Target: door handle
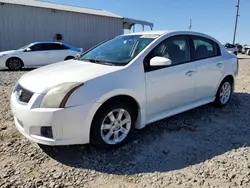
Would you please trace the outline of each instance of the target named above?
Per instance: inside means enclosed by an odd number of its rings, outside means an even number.
[[[191,76],[196,72],[191,70],[187,72],[186,73],[187,76]]]
[[[217,65],[216,66],[220,68],[221,66],[222,68],[223,63],[217,63]]]

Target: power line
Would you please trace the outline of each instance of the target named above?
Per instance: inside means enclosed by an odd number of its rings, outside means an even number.
[[[234,44],[235,44],[236,32],[237,30],[238,18],[240,15],[239,14],[239,10],[240,0],[237,0],[236,10],[237,8],[236,15],[235,26],[234,30],[233,43]]]

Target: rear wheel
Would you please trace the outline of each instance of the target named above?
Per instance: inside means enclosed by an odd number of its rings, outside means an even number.
[[[65,60],[75,59],[74,58],[76,57],[70,56],[66,57]]]
[[[23,65],[23,63],[21,59],[17,58],[9,58],[6,63],[6,66],[12,71],[17,71],[21,69]]]
[[[235,51],[234,54],[235,55],[237,56],[238,53]]]
[[[231,83],[230,79],[226,79],[224,80],[223,80],[217,92],[215,102],[214,102],[217,107],[223,107],[228,104],[228,103],[230,100],[232,93],[233,89],[232,82]]]
[[[98,147],[102,148],[119,147],[126,143],[129,139],[134,128],[136,118],[136,114],[134,111],[128,104],[122,103],[116,102],[118,103],[113,103],[104,105],[97,113],[95,116],[91,126],[91,135],[90,142]]]

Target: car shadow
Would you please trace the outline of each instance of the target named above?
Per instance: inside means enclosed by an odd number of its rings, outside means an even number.
[[[136,131],[131,141],[126,145],[121,148],[109,150],[104,150],[98,149],[90,145],[74,146],[63,146],[53,147],[40,145],[43,151],[52,158],[63,164],[73,167],[83,169],[89,169],[112,174],[128,175],[141,173],[160,172],[164,172],[181,169],[193,165],[202,163],[209,159],[241,147],[250,146],[250,127],[248,123],[250,118],[250,112],[248,108],[250,105],[250,94],[246,93],[234,93],[230,102],[225,108],[216,108],[211,104],[200,107],[172,117],[154,123],[141,130]]]
[[[33,67],[31,68],[23,68],[19,71],[31,71],[37,68]],[[12,71],[6,68],[2,69],[0,69],[0,72],[19,72],[17,71]]]

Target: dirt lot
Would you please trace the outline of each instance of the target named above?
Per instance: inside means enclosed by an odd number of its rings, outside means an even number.
[[[98,150],[91,146],[49,147],[42,147],[24,138],[14,127],[9,101],[11,91],[16,81],[27,71],[17,72],[0,71],[0,170],[0,187],[106,187],[114,188],[123,187],[194,187],[250,187],[250,80],[250,59],[240,59],[240,72],[237,81],[236,90],[229,105],[222,109],[218,109],[211,105],[207,105],[153,124],[135,134],[131,143],[117,150],[107,151]]]

